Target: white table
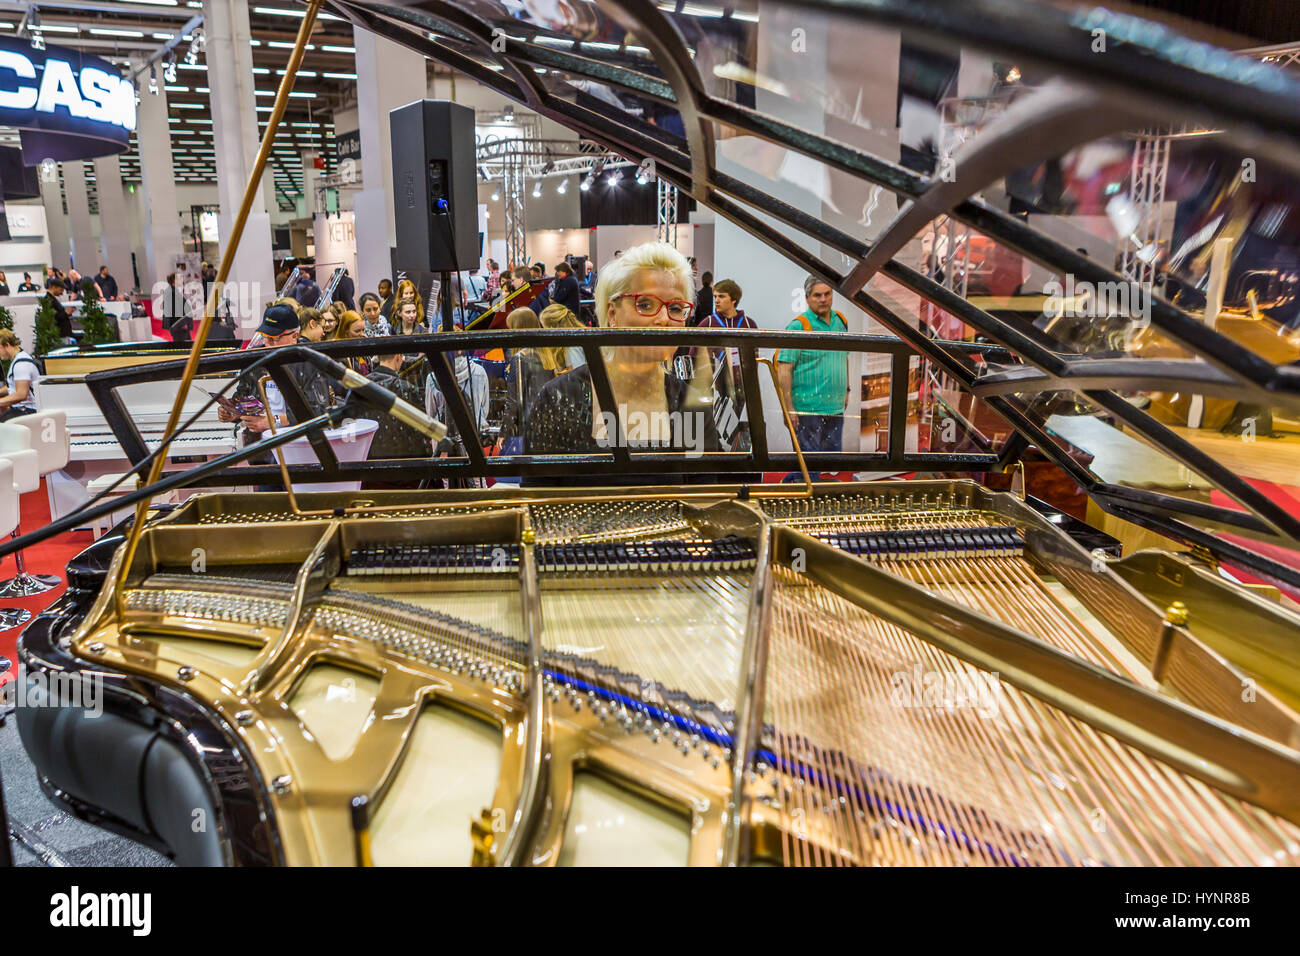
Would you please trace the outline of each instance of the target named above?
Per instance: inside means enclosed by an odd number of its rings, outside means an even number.
[[[327,429],[324,433],[340,464],[365,461],[379,424],[372,419],[356,419],[337,429]],[[318,464],[319,460],[307,437],[302,437],[281,446],[286,464]],[[351,482],[293,482],[294,491],[360,491],[361,481]]]

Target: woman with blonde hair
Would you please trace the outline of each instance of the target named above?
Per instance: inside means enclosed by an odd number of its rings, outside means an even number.
[[[562,360],[563,348],[523,348],[515,351],[509,362],[505,376],[506,392],[500,435],[497,446],[498,453],[513,455],[522,453],[523,429],[529,407],[546,383],[555,376],[558,360]],[[536,329],[543,327],[538,315],[528,307],[514,309],[507,317],[507,325],[511,330]]]
[[[543,363],[546,369],[564,371],[586,364],[585,354],[580,346],[561,347],[557,346],[538,350]],[[549,329],[582,329],[586,327],[568,307],[558,303],[553,303],[542,310],[539,317],[541,327]]]
[[[613,411],[598,408],[589,370],[585,364],[556,377],[543,388],[526,418],[525,449],[528,454],[600,453],[621,441],[629,448],[697,452],[718,451],[717,433],[711,412],[711,392],[706,368],[701,388],[694,375],[686,379],[674,373],[673,357],[678,348],[671,341],[663,344],[609,347],[602,354],[625,434],[612,434]],[[628,249],[601,271],[595,292],[596,316],[604,328],[684,328],[694,308],[690,267],[685,258],[667,242],[651,242]],[[647,475],[642,482],[656,481]]]

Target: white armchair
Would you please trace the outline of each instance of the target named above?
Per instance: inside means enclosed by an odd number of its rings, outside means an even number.
[[[10,460],[0,457],[0,535],[9,534],[19,525],[19,494],[14,483],[14,466]],[[31,616],[31,611],[19,608],[0,608],[0,630],[6,630],[24,624]],[[6,665],[0,664],[0,672]],[[0,832],[0,840],[6,837]]]
[[[41,474],[41,457],[38,449],[33,447],[31,429],[14,423],[24,419],[38,418],[40,414],[0,423],[0,458],[10,461],[13,475],[12,482],[17,496],[39,490]],[[0,583],[0,598],[25,597],[46,592],[58,586],[62,579],[53,575],[32,575],[26,571],[23,554],[20,550],[15,555],[17,575]],[[16,522],[11,534],[16,538],[21,532]]]

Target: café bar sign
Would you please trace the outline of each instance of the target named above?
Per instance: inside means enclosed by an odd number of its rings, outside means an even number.
[[[0,126],[16,127],[21,131],[24,165],[36,165],[46,158],[62,161],[85,159],[125,152],[136,123],[136,96],[133,84],[110,62],[72,50],[53,46],[36,51],[25,40],[0,37]]]

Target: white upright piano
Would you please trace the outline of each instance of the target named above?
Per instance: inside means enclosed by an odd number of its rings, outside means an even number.
[[[85,502],[89,496],[86,487],[99,476],[126,472],[132,466],[84,380],[88,372],[119,364],[119,360],[102,357],[54,356],[46,357],[47,373],[37,385],[37,404],[40,409],[65,409],[70,437],[70,460],[66,469],[46,478],[52,517],[57,519]],[[159,447],[179,383],[175,380],[145,381],[116,390],[150,452]],[[215,404],[185,433],[172,442],[169,453],[169,470],[232,452],[238,447],[237,424],[219,422]],[[207,391],[216,392],[231,382],[231,374],[196,377],[185,403],[181,423],[189,419],[210,397]],[[164,353],[156,358],[135,356],[130,365],[179,357],[184,353]]]

